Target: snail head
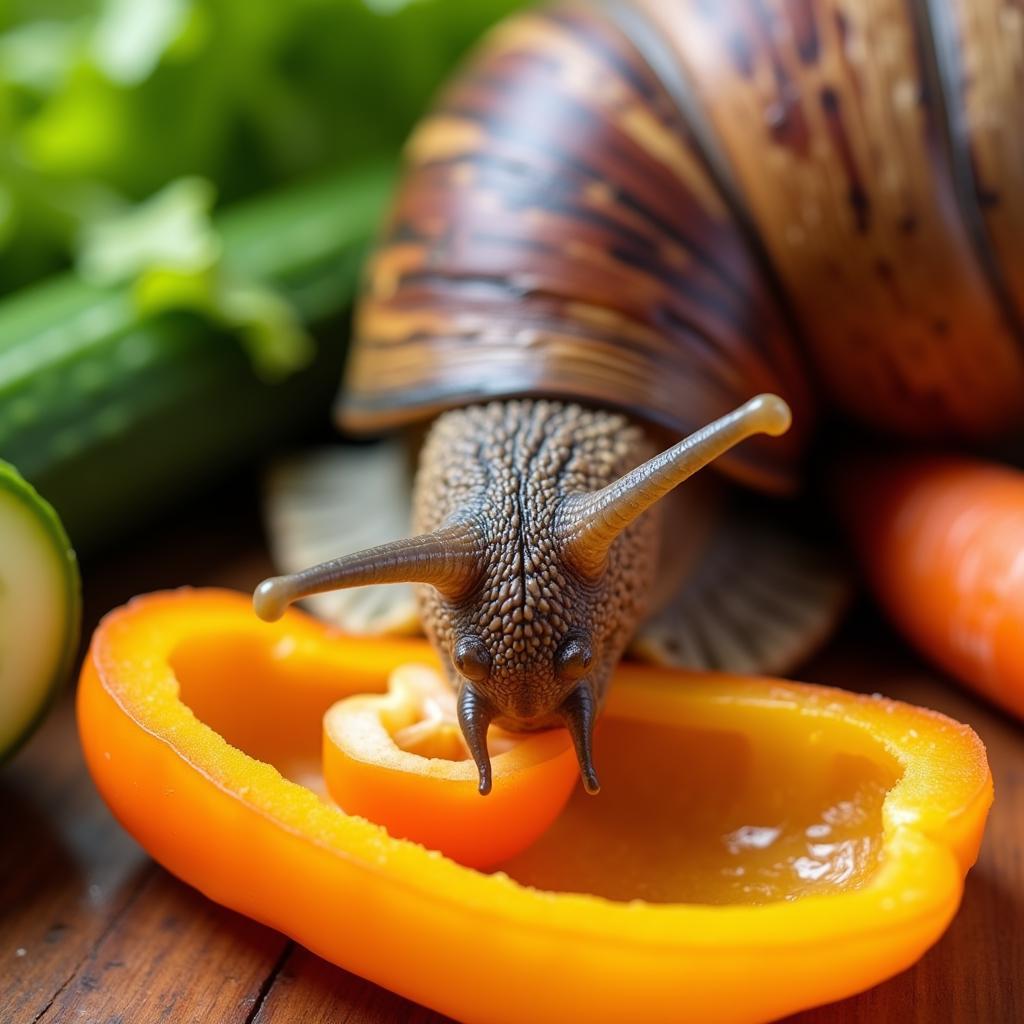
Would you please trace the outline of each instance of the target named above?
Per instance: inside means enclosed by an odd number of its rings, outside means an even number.
[[[479,772],[481,794],[492,786],[486,734],[492,722],[517,731],[564,725],[572,737],[587,791],[599,790],[592,749],[593,728],[613,671],[644,613],[657,559],[658,523],[648,512],[679,483],[744,439],[756,433],[782,434],[791,421],[787,404],[775,395],[761,395],[650,459],[645,433],[622,415],[551,401],[505,401],[451,411],[437,419],[422,450],[414,500],[415,536],[351,554],[292,575],[270,578],[259,585],[253,598],[257,614],[268,621],[279,617],[290,602],[332,589],[386,583],[419,582],[422,621],[458,694],[458,719]]]

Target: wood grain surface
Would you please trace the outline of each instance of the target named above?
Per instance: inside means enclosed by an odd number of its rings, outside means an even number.
[[[0,773],[0,1024],[149,1024],[155,1022],[234,1024],[297,1022],[304,1024],[433,1024],[444,1019],[326,963],[279,934],[217,906],[157,867],[118,826],[96,793],[81,761],[69,693],[33,740]],[[1024,727],[959,690],[913,658],[869,612],[859,614],[801,677],[928,704],[973,725],[987,744],[998,794],[979,862],[969,877],[963,907],[946,936],[914,968],[860,996],[791,1018],[790,1024],[936,1024],[1013,1024],[1024,1020]],[[256,490],[246,481],[228,487],[208,503],[86,567],[87,629],[106,610],[137,592],[189,583],[251,587],[269,568],[256,516]]]

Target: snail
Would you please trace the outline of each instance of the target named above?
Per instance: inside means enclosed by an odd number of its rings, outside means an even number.
[[[717,480],[676,486],[713,458],[722,478],[771,495],[794,491],[815,425],[837,421],[862,433],[981,446],[1012,436],[1024,411],[1024,188],[1024,148],[1016,131],[1021,9],[1001,0],[837,2],[801,0],[617,1],[520,14],[495,28],[408,141],[406,174],[368,272],[338,414],[344,430],[369,432],[431,421],[420,451],[412,501],[413,534],[263,582],[254,596],[258,613],[272,619],[291,601],[335,587],[418,582],[421,620],[457,690],[460,722],[485,794],[490,786],[486,736],[490,722],[529,730],[564,722],[572,735],[587,790],[598,790],[591,738],[613,668],[653,607],[664,654],[688,650],[689,616],[737,625],[737,605],[759,606],[773,642],[756,652],[756,668],[779,668],[826,630],[842,600],[835,574],[769,525],[758,540],[761,513],[736,515]],[[284,486],[286,513],[322,486],[341,498],[320,508],[340,510],[319,537],[337,548],[359,533],[354,523],[387,519],[367,502],[373,474],[325,477],[322,466]],[[711,578],[689,539],[732,550],[732,576]],[[285,543],[293,567],[310,548]]]

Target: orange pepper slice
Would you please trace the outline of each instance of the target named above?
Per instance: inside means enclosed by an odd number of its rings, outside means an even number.
[[[579,774],[570,739],[563,729],[519,736],[491,727],[488,743],[492,757],[493,791],[485,798],[478,793],[478,774],[458,727],[453,691],[437,672],[422,666],[404,665],[390,675],[388,694],[352,696],[333,705],[324,716],[323,771],[327,790],[342,809],[384,825],[393,837],[413,840],[469,866],[484,867],[499,863],[530,846],[554,821],[570,797]]]
[[[337,809],[322,793],[321,736],[323,711],[345,696],[384,690],[389,673],[401,664],[432,659],[423,642],[344,638],[296,611],[272,626],[254,621],[247,596],[218,591],[184,591],[143,597],[107,616],[94,636],[78,692],[79,729],[89,769],[114,814],[156,859],[213,899],[285,932],[334,963],[459,1020],[484,1024],[646,1021],[761,1022],[860,991],[906,968],[941,935],[959,905],[964,875],[976,856],[993,790],[983,747],[973,731],[936,713],[884,699],[788,682],[621,666],[596,740],[604,787],[597,798],[577,792],[555,823],[535,844],[487,875]]]

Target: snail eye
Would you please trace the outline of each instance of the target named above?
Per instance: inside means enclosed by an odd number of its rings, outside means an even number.
[[[556,652],[554,661],[556,674],[558,678],[566,682],[575,681],[583,677],[589,669],[592,659],[592,650],[589,638],[582,636],[574,636],[564,640]]]
[[[482,682],[489,674],[491,662],[490,655],[484,645],[478,638],[471,636],[462,636],[455,644],[452,655],[452,660],[458,672],[471,682]]]

